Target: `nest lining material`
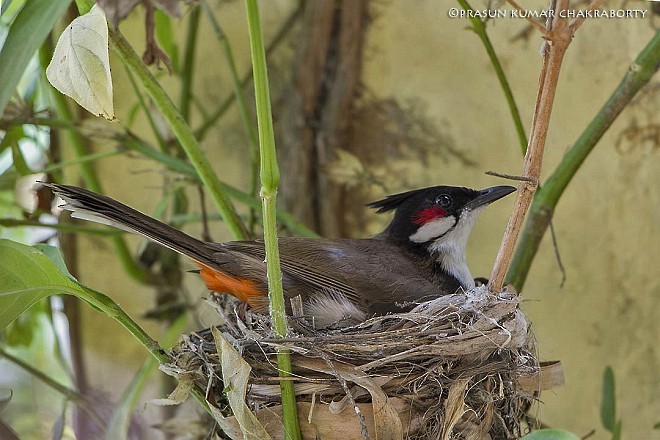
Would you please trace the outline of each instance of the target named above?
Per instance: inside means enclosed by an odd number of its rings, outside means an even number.
[[[450,439],[501,439],[518,438],[521,434],[520,422],[534,399],[534,393],[519,386],[518,379],[534,377],[539,371],[535,342],[528,332],[528,323],[520,309],[517,295],[504,292],[494,296],[482,285],[465,293],[444,296],[417,306],[412,312],[375,317],[355,326],[333,330],[313,330],[302,319],[290,318],[293,336],[286,339],[273,339],[268,318],[222,300],[225,296],[215,298],[214,302],[225,323],[217,327],[225,340],[230,342],[251,368],[247,393],[247,404],[273,438],[281,438],[281,423],[278,418],[280,391],[275,355],[278,349],[290,349],[294,367],[295,387],[304,438],[337,438],[342,440],[371,438]],[[226,416],[232,415],[224,391],[218,351],[210,329],[185,336],[171,354],[174,360],[169,371],[184,372],[207,393],[207,400]]]

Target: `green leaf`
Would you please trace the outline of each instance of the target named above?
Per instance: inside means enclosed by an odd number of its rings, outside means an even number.
[[[48,245],[39,243],[33,246],[36,249],[40,251],[47,256],[57,269],[65,275],[71,280],[77,283],[77,281],[70,273],[65,263],[61,253],[59,249],[53,246]]]
[[[109,298],[105,295],[81,285],[65,270],[64,263],[56,247],[42,245],[38,247],[32,247],[4,239],[0,239],[0,331],[39,300],[52,295],[65,294],[73,295],[87,302],[90,306],[103,311],[106,315],[115,318],[122,313],[121,309]]]
[[[48,296],[60,293],[64,290],[76,289],[79,287],[65,275],[61,273],[46,255],[37,249],[7,240],[0,240],[0,330],[3,329],[37,301]]]
[[[0,115],[4,112],[5,107],[17,86],[32,57],[41,45],[57,21],[69,5],[72,0],[31,0],[26,2],[12,24],[4,44],[0,52]]]
[[[57,90],[73,99],[80,105],[94,115],[102,116],[109,120],[114,120],[114,113],[108,43],[108,30],[106,18],[101,8],[96,4],[88,13],[73,20],[62,33],[58,41],[51,61],[46,70],[46,75],[49,81]]]
[[[534,431],[524,436],[521,440],[579,440],[578,436],[570,432],[562,430],[556,429],[542,429],[540,430]]]
[[[20,148],[18,143],[14,143],[11,147],[12,153],[12,158],[14,167],[18,172],[22,176],[33,174],[26,162],[25,158],[21,149]]]
[[[6,132],[4,136],[0,142],[0,153],[4,151],[5,149],[14,147],[12,145],[17,145],[19,140],[24,137],[25,134],[22,126],[14,126]]]
[[[0,142],[0,152],[1,152],[8,148],[11,150],[12,156],[13,167],[21,177],[32,173],[27,164],[18,143],[26,135],[22,126],[14,126],[7,131]]]
[[[611,367],[607,366],[604,371],[604,375],[603,379],[602,388],[601,406],[600,410],[601,418],[601,422],[608,431],[614,434],[617,428],[616,413],[615,379],[613,371]]]
[[[172,69],[175,73],[179,71],[178,54],[178,48],[175,41],[173,28],[171,22],[171,17],[159,9],[156,9],[155,17],[156,33],[157,38],[162,48],[171,60],[172,65]]]

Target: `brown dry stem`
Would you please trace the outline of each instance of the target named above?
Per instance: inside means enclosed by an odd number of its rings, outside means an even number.
[[[505,276],[510,264],[518,237],[522,227],[525,216],[531,204],[541,173],[543,155],[555,93],[564,55],[576,31],[583,22],[578,19],[569,24],[565,11],[569,9],[569,0],[557,0],[554,4],[554,14],[543,34],[547,40],[544,44],[543,61],[528,148],[525,156],[522,176],[529,180],[519,182],[514,208],[506,228],[503,240],[494,265],[489,285],[489,289],[494,292],[502,291]],[[588,9],[594,9],[599,6],[602,0],[594,0]],[[508,0],[514,7],[519,8],[513,1]]]

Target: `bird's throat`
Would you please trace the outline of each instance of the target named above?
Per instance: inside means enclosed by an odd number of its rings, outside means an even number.
[[[452,276],[467,290],[475,287],[474,280],[467,264],[466,251],[467,242],[469,234],[482,209],[477,209],[472,211],[464,211],[453,229],[433,242],[428,248],[428,252],[434,257],[437,263],[444,272]]]
[[[455,249],[444,249],[439,251],[436,256],[437,262],[443,271],[449,275],[453,276],[461,285],[464,289],[468,290],[474,288],[475,284],[465,258],[465,252],[455,252]]]

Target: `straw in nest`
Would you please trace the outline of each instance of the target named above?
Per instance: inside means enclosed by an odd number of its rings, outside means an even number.
[[[292,336],[286,339],[273,339],[268,318],[216,299],[216,307],[225,322],[216,328],[185,336],[172,353],[174,361],[166,370],[180,378],[184,375],[205,389],[228,438],[243,438],[240,429],[246,423],[256,423],[265,437],[282,438],[279,380],[274,357],[278,349],[289,349],[293,357],[296,393],[304,438],[341,439],[513,439],[521,436],[521,420],[534,400],[534,392],[520,386],[521,381],[536,377],[539,370],[534,340],[528,332],[527,320],[519,308],[519,298],[511,293],[492,294],[483,285],[464,293],[444,296],[418,306],[408,313],[374,317],[359,325],[333,330],[314,330],[302,319],[291,318]],[[247,406],[228,401],[224,390],[240,391],[246,387]],[[237,383],[236,368],[244,365],[242,384]],[[231,356],[240,359],[228,365]],[[246,414],[248,407],[256,416]]]

